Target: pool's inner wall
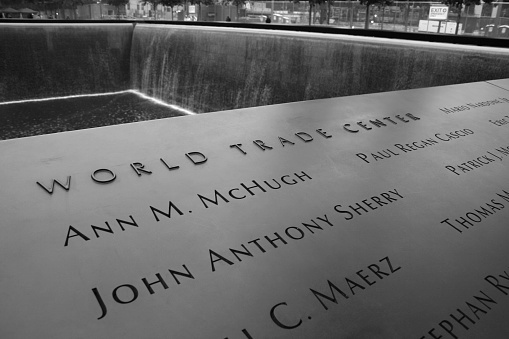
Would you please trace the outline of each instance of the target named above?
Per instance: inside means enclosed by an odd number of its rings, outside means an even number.
[[[35,24],[0,24],[0,101],[116,91],[132,88],[159,99],[198,112],[206,112],[296,101],[489,80],[509,77],[509,49],[467,46],[326,34],[261,30],[253,29],[142,24],[67,24],[59,25]]]
[[[130,83],[129,66],[133,28],[133,24],[50,24],[42,23],[29,24],[17,23],[15,24],[0,24],[0,102],[83,94],[101,93],[129,89]]]

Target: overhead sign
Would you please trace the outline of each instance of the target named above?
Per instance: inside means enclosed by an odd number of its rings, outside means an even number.
[[[487,82],[302,102],[128,124],[0,142],[0,338],[215,338],[219,339],[300,338],[507,338],[509,334],[509,255],[509,102],[508,81],[498,81],[495,86]]]
[[[447,20],[448,16],[448,10],[449,10],[447,6],[432,6],[430,7],[429,16],[429,20]]]

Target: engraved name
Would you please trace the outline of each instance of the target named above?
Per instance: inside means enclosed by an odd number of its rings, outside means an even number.
[[[509,203],[509,192],[502,190],[503,193],[497,193],[497,198],[492,198],[489,202],[479,205],[479,207],[473,208],[464,214],[464,216],[443,219],[440,223],[449,226],[456,231],[463,234],[463,231],[473,227],[478,224],[505,208],[504,204],[499,201],[502,199]]]
[[[366,163],[377,162],[381,160],[387,159],[407,153],[420,150],[426,148],[436,145],[442,142],[447,142],[474,134],[474,131],[467,129],[462,129],[442,134],[444,133],[437,133],[432,137],[416,141],[412,141],[407,143],[395,143],[393,148],[387,148],[382,150],[369,153],[356,153],[357,157]]]
[[[474,103],[468,103],[461,105],[450,107],[445,107],[439,108],[439,110],[446,114],[457,113],[464,111],[466,111],[482,107],[486,107],[496,105],[498,104],[509,103],[509,99],[504,97],[505,98],[501,97],[500,98]]]
[[[484,279],[489,285],[465,300],[466,301],[448,315],[443,317],[438,323],[438,326],[431,328],[426,335],[419,337],[421,339],[444,339],[451,338],[456,339],[464,337],[470,329],[480,321],[498,305],[496,296],[500,296],[500,292],[507,298],[509,289],[509,275],[504,269],[503,274],[493,275],[487,275]],[[482,337],[482,335],[476,337]]]
[[[458,164],[450,165],[446,165],[445,168],[456,175],[460,176],[459,175],[473,171],[482,167],[498,161],[503,161],[502,157],[509,156],[509,146],[507,147],[500,147],[494,150],[494,152],[488,151],[486,153]]]

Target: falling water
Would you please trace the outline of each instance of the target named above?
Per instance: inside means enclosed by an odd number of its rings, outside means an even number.
[[[152,97],[200,112],[206,112],[314,99],[454,84],[509,77],[508,53],[493,48],[461,47],[448,44],[429,43],[326,34],[212,27],[174,26],[146,24],[137,24],[134,31],[131,56],[131,87]]]
[[[339,35],[256,29],[145,24],[62,23],[0,23],[0,104],[0,139],[160,118],[172,116],[323,98],[509,78],[509,51],[504,49]],[[106,96],[89,96],[120,91],[129,91]],[[51,100],[55,97],[68,99]]]

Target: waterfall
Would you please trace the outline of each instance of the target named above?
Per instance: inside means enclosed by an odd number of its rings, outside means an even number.
[[[93,94],[133,89],[149,96],[194,112],[207,112],[325,98],[490,80],[509,77],[506,49],[354,36],[288,31],[183,25],[143,24],[119,23],[32,23],[0,23],[0,102],[83,94]]]
[[[149,24],[137,24],[134,31],[131,55],[131,88],[169,103],[175,104],[197,112],[206,112],[316,99],[472,82],[508,77],[507,54],[498,49],[444,44],[327,34],[234,28],[182,26]]]

